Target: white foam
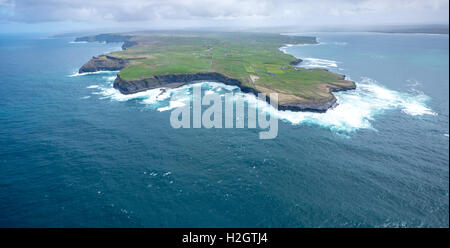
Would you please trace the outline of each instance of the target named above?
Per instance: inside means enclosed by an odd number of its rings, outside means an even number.
[[[295,46],[316,46],[329,45],[340,46],[344,46],[348,45],[348,42],[341,41],[325,42],[320,41],[319,37],[318,39],[317,37],[317,43],[313,44],[285,44],[281,47],[278,49],[285,53],[287,53],[286,50],[287,48]]]
[[[421,85],[419,81],[415,79],[409,79],[405,81],[408,83],[407,86],[414,87],[420,86]]]
[[[114,81],[115,80],[117,76],[116,75],[112,76],[107,76],[101,77],[107,80],[108,81]]]
[[[199,85],[206,88],[206,92],[213,91],[217,93],[235,92],[235,100],[244,100],[251,107],[257,107],[263,111],[270,113],[275,117],[285,121],[296,125],[307,124],[317,125],[338,132],[352,132],[361,129],[373,129],[371,122],[374,121],[376,116],[388,110],[399,109],[404,113],[412,116],[431,115],[436,115],[425,103],[429,98],[423,94],[415,95],[397,92],[386,88],[369,78],[363,78],[357,85],[357,89],[349,91],[335,93],[338,104],[335,108],[329,110],[325,113],[282,111],[276,110],[265,101],[260,101],[256,96],[249,94],[241,93],[237,87],[224,85],[219,83],[203,83]],[[160,110],[168,110],[173,108],[169,107]],[[173,102],[168,106],[175,106]],[[196,87],[196,85],[191,85],[191,87]],[[222,87],[222,91],[218,90]]]
[[[318,40],[320,39],[316,39],[319,41],[317,44],[299,44],[300,46],[309,45],[326,45],[331,46],[329,45],[336,46],[344,46],[348,45],[348,43],[343,41],[334,41],[324,42],[320,41]]]
[[[161,107],[157,109],[157,110],[161,112],[170,110],[178,107],[182,107],[186,105],[186,103],[182,101],[169,101],[169,106]]]
[[[330,69],[334,69],[338,68],[338,64],[339,62],[331,60],[324,59],[318,58],[313,58],[310,57],[306,58],[302,58],[302,62],[296,67],[300,67],[310,69],[315,68]],[[294,46],[315,45],[319,45],[323,43],[320,43],[316,44],[294,44],[296,45],[291,44],[287,44],[282,47],[278,49],[284,53],[289,54],[287,51],[287,48]]]
[[[297,66],[310,69],[313,68],[337,68],[338,66],[338,62],[336,61],[324,59],[314,58],[304,58],[302,62]]]
[[[285,44],[285,45],[279,48],[280,51],[286,54],[288,54],[287,49],[288,48],[294,46],[294,44]]]
[[[258,108],[266,112],[279,119],[294,125],[314,125],[329,129],[338,133],[348,133],[356,131],[360,129],[374,129],[371,124],[377,116],[387,111],[396,109],[403,113],[411,116],[436,115],[425,103],[430,99],[421,92],[409,93],[403,93],[388,89],[372,79],[368,78],[362,78],[357,83],[357,88],[353,90],[334,93],[337,99],[338,105],[325,113],[280,111],[276,110],[266,102],[260,100],[253,95],[240,92],[239,87],[213,82],[203,82],[186,85],[182,87],[174,89],[165,89],[159,88],[128,95],[124,95],[112,87],[114,78],[110,77],[105,77],[106,81],[106,85],[97,87],[98,92],[92,94],[99,94],[106,98],[117,101],[127,101],[133,99],[140,100],[142,104],[149,106],[156,109],[161,112],[171,110],[177,107],[183,106],[192,100],[192,87],[202,87],[206,95],[216,93],[222,95],[229,92],[234,92],[234,101],[241,100],[247,102],[250,107]]]
[[[215,92],[228,91],[234,91],[240,88],[238,86],[226,85],[222,83],[212,82],[202,82],[204,83],[193,84],[194,87],[199,86],[203,86],[210,89]]]
[[[166,104],[167,106],[158,108],[158,111],[166,111],[178,107],[183,106],[184,102],[189,101],[191,96],[186,97],[188,92],[188,87],[184,86],[176,89],[158,88],[127,95],[121,94],[119,90],[113,88],[113,81],[115,80],[116,76],[112,77],[103,77],[106,81],[107,84],[104,86],[99,86],[95,88],[99,90],[98,92],[94,92],[91,94],[101,95],[103,99],[109,99],[122,102],[132,100],[141,100],[142,104],[154,107],[157,107]],[[171,96],[176,95],[183,96],[178,98],[181,99],[172,100],[175,99]],[[172,97],[171,101],[167,100]]]
[[[101,90],[100,94],[107,98],[118,101],[126,101],[134,99],[138,99],[147,100],[147,104],[148,103],[154,103],[155,101],[151,101],[151,100],[155,99],[156,100],[157,96],[161,93],[161,89],[154,89],[127,95],[121,94],[118,90],[113,88],[112,86],[107,86],[109,87],[102,87],[100,88]]]
[[[75,77],[88,75],[95,74],[106,74],[117,73],[120,71],[97,71],[95,72],[90,72],[80,73],[76,72],[70,75],[67,76],[69,77]]]
[[[343,42],[335,41],[337,42],[326,43],[329,44],[340,46],[345,46],[349,44],[347,42]]]
[[[86,41],[71,41],[68,43],[73,44],[84,44],[89,42]]]
[[[423,105],[419,102],[414,101],[409,103],[407,102],[403,103],[403,107],[402,112],[403,112],[409,115],[415,116],[426,115],[424,114],[431,115],[437,115],[437,113],[435,113],[429,108]]]
[[[429,115],[436,115],[425,103],[429,98],[424,95],[411,95],[387,89],[370,78],[363,78],[358,84],[355,90],[334,93],[337,99],[338,105],[334,108],[329,110],[325,113],[300,112],[284,111],[277,111],[276,114],[279,118],[294,124],[313,124],[328,128],[332,130],[350,132],[360,129],[373,129],[371,123],[376,116],[388,110],[399,109],[404,113],[412,116]]]
[[[429,98],[423,94],[415,95],[399,92],[388,89],[369,78],[363,78],[357,85],[356,90],[347,91],[334,93],[337,99],[338,105],[334,108],[329,110],[325,113],[282,111],[272,109],[272,114],[276,117],[280,119],[296,125],[306,124],[310,124],[324,127],[337,132],[353,132],[360,129],[374,129],[371,124],[375,119],[375,117],[389,110],[399,109],[404,113],[413,116],[432,115],[436,115],[426,104]],[[238,93],[237,97],[242,97],[252,106],[258,105],[258,107],[269,113],[272,107],[264,101],[260,101],[252,95],[244,94],[240,96]]]

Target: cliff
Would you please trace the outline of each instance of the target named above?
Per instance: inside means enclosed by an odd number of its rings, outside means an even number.
[[[128,60],[118,58],[110,56],[104,55],[100,55],[102,56],[94,57],[86,63],[79,69],[79,73],[91,72],[102,71],[118,71],[126,67]]]
[[[176,88],[184,85],[202,81],[209,81],[220,82],[225,84],[239,87],[242,92],[258,95],[259,91],[253,88],[245,86],[238,80],[225,76],[219,73],[211,72],[205,73],[183,74],[172,74],[160,75],[151,77],[128,81],[121,78],[120,73],[118,74],[113,86],[123,94],[131,94],[151,89],[160,88]],[[331,98],[326,100],[310,102],[300,101],[296,101],[285,104],[279,104],[278,109],[282,110],[300,111],[325,112],[336,104],[336,97],[330,92],[333,92],[356,89],[356,85],[353,83],[347,86],[335,85],[331,84],[328,88]],[[281,93],[278,100],[279,102],[283,102],[283,96]],[[270,100],[267,96],[266,101],[270,104]],[[342,79],[344,81],[344,75]]]
[[[294,66],[298,65],[302,62],[304,61],[301,59],[296,59],[296,60],[289,63],[290,65]]]
[[[285,44],[317,44],[316,37],[289,36],[276,34],[252,33],[181,33],[177,32],[161,33],[148,32],[132,34],[109,34],[81,37],[77,41],[123,42],[122,51],[94,57],[80,68],[79,73],[105,70],[120,70],[113,86],[123,94],[130,94],[156,88],[175,88],[197,81],[214,81],[239,87],[243,93],[262,94],[278,93],[278,108],[282,110],[323,112],[336,105],[336,99],[332,92],[355,89],[356,83],[346,80],[344,76],[322,69],[308,69],[295,67],[303,61],[280,51],[279,47]]]
[[[117,71],[125,68],[130,59],[123,59],[111,56],[105,55],[101,55],[99,56],[95,56],[81,67],[79,70],[79,73],[91,72],[100,71]],[[91,36],[87,36],[76,38],[75,41],[98,42],[104,42],[108,43],[113,42],[123,42],[121,49],[125,50],[131,47],[138,45],[138,42],[130,40],[133,36],[129,35],[115,34],[101,34],[99,35]]]

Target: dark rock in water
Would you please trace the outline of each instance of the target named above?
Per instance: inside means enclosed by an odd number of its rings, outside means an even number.
[[[301,59],[296,59],[296,60],[289,63],[290,65],[294,66],[298,65],[302,62],[304,61]]]
[[[283,105],[279,105],[278,109],[281,110],[299,111],[316,112],[321,113],[325,112],[329,109],[337,105],[336,101],[338,100],[333,96],[334,97],[330,100],[321,102],[308,102],[304,103],[300,102]]]

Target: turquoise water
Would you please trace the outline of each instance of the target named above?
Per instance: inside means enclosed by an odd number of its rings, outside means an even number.
[[[0,226],[9,227],[316,227],[449,227],[449,172],[448,168],[449,144],[449,70],[448,36],[350,33],[344,34],[318,33],[320,44],[311,46],[288,46],[283,50],[305,60],[304,67],[321,67],[344,74],[357,83],[357,90],[337,93],[338,106],[324,114],[277,112],[276,116],[280,118],[278,138],[271,140],[258,140],[258,129],[173,129],[170,125],[170,102],[167,95],[186,95],[186,89],[173,90],[159,100],[152,91],[124,97],[111,88],[115,72],[81,75],[76,74],[77,69],[92,56],[120,49],[120,44],[70,43],[71,39],[49,39],[44,36],[0,36],[0,81],[2,88],[0,95]],[[201,87],[217,92],[238,91],[213,83],[205,83]]]

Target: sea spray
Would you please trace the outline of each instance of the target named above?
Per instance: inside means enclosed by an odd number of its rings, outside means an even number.
[[[314,125],[329,129],[336,132],[345,132],[349,133],[362,129],[373,129],[371,124],[375,119],[375,117],[388,111],[398,109],[403,113],[411,116],[436,115],[425,103],[430,99],[422,93],[418,94],[403,93],[388,89],[372,79],[365,77],[356,82],[357,86],[355,90],[339,92],[334,93],[337,99],[338,105],[324,113],[283,111],[277,110],[272,111],[272,106],[264,101],[260,101],[255,95],[240,92],[238,87],[215,82],[204,82],[186,85],[175,89],[154,89],[128,95],[124,95],[112,87],[113,79],[109,77],[106,81],[106,85],[92,89],[100,91],[94,92],[112,100],[119,101],[127,101],[133,99],[140,100],[142,104],[148,106],[161,112],[171,110],[177,107],[183,106],[192,100],[192,91],[193,87],[201,87],[208,94],[215,93],[223,96],[227,93],[233,92],[235,101],[243,100],[249,107],[254,108],[258,107],[262,110],[285,122],[295,125]]]
[[[357,86],[355,90],[338,92],[333,93],[337,100],[337,106],[322,113],[285,111],[273,110],[269,103],[261,102],[255,95],[242,93],[238,87],[215,82],[205,82],[186,85],[175,89],[153,89],[128,95],[124,95],[112,87],[116,76],[102,76],[106,83],[93,89],[93,94],[99,94],[106,98],[117,101],[140,100],[142,104],[161,112],[187,105],[192,99],[192,87],[202,87],[206,94],[219,94],[223,96],[227,93],[233,92],[235,101],[245,101],[250,108],[258,108],[285,122],[295,125],[314,125],[334,131],[348,133],[363,129],[373,129],[372,124],[376,117],[388,111],[397,109],[403,113],[411,116],[436,115],[426,104],[429,100],[428,96],[419,91],[404,93],[388,89],[373,79],[366,77],[355,80]],[[306,57],[300,66],[310,68],[339,69],[337,61]],[[286,47],[294,46],[289,44],[279,49],[286,53]],[[111,72],[96,72],[86,74],[98,74]]]
[[[82,73],[76,72],[72,74],[68,75],[68,77],[76,77],[88,75],[97,74],[116,74],[120,71],[97,71],[93,72],[84,72]]]

